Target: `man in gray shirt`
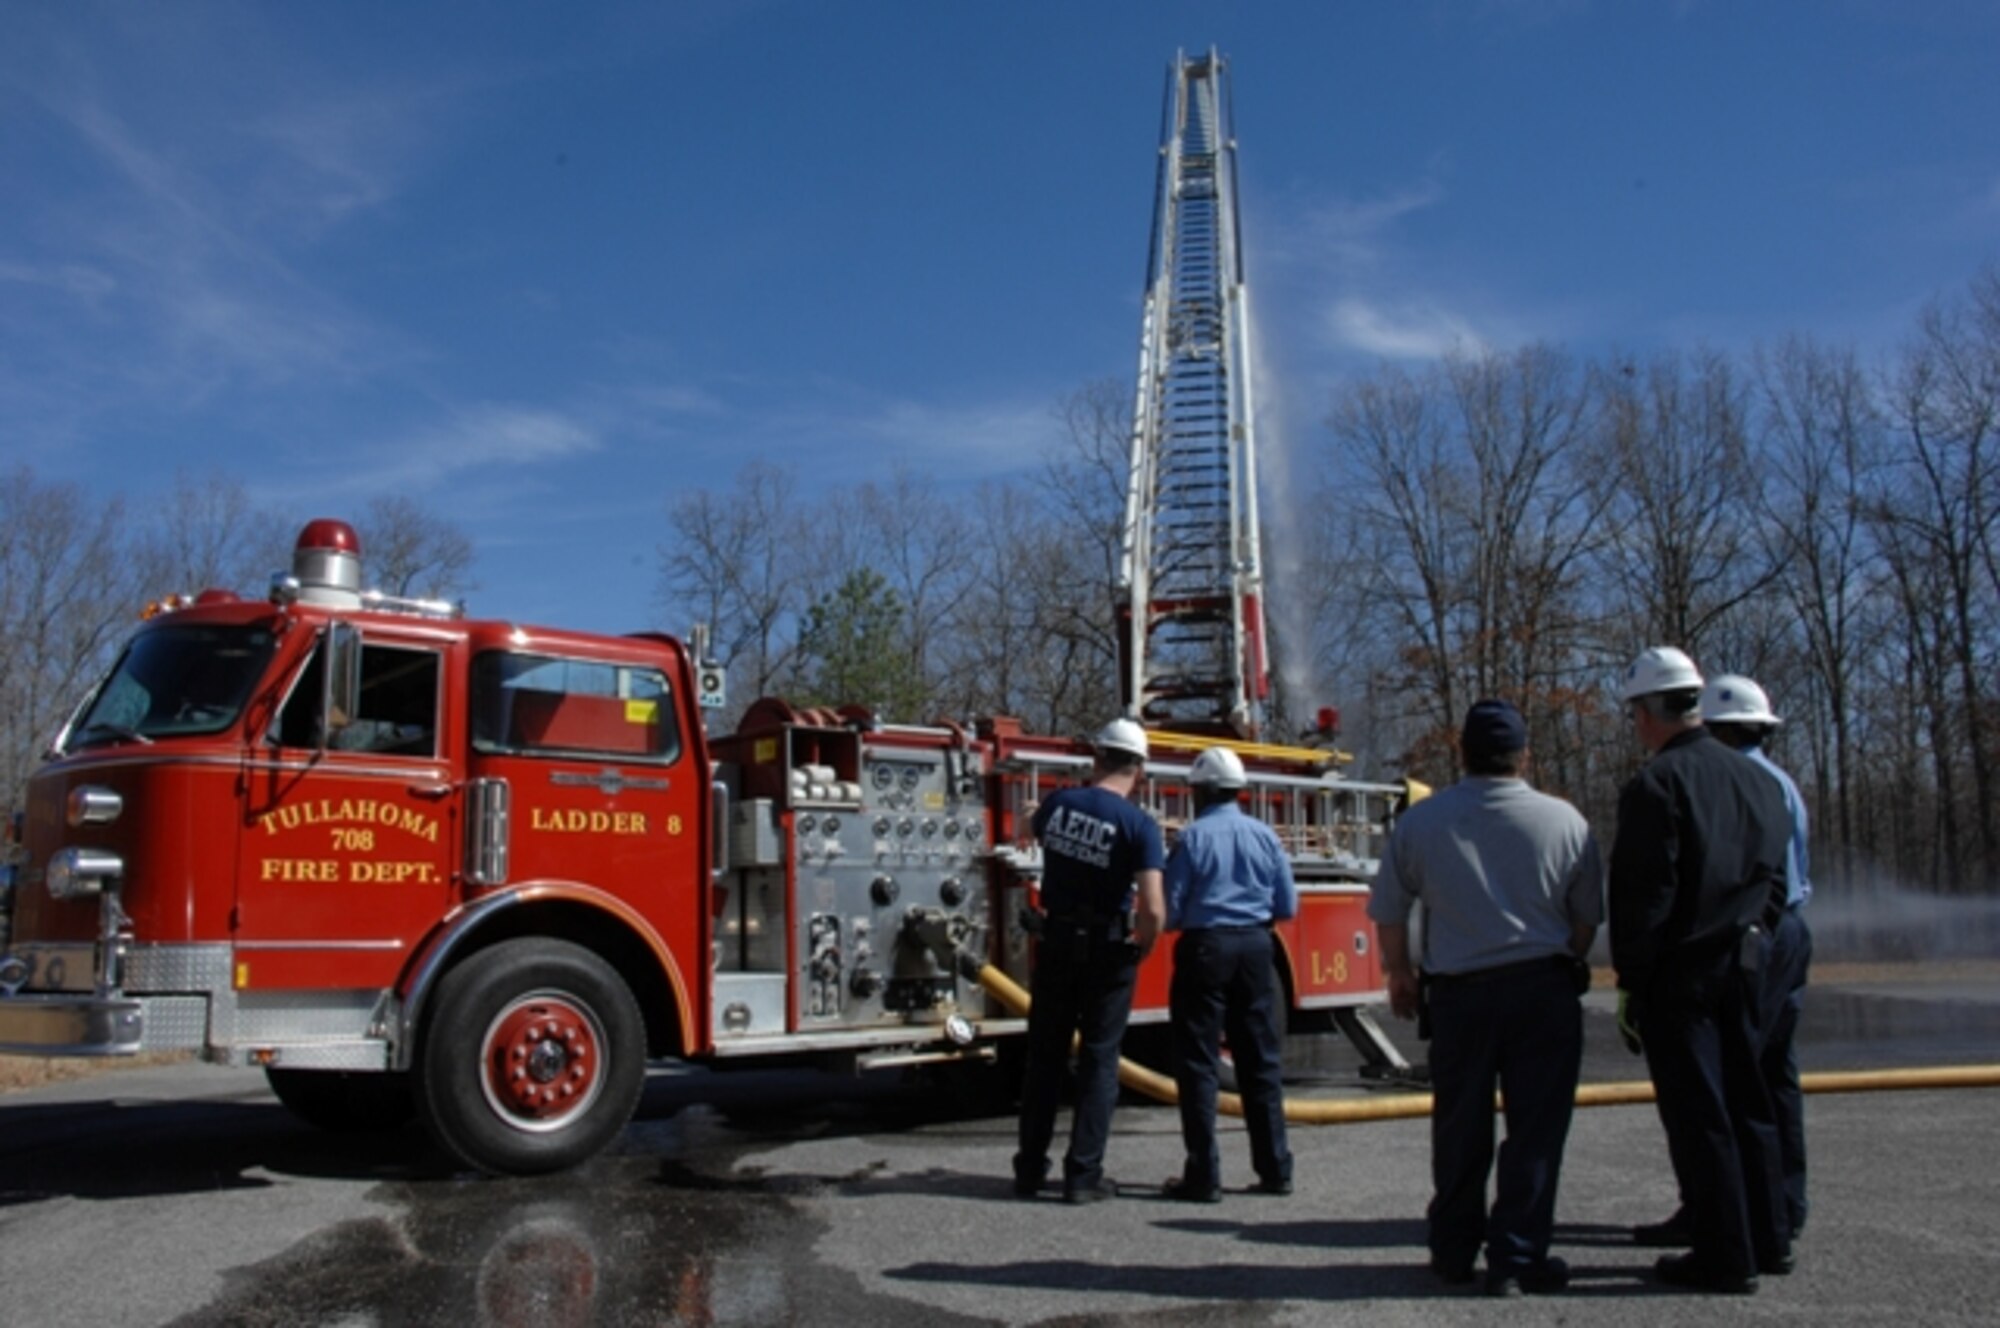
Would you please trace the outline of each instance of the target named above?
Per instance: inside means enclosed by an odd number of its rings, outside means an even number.
[[[1432,1035],[1434,1195],[1428,1209],[1431,1266],[1447,1284],[1470,1283],[1482,1239],[1487,1249],[1487,1292],[1498,1296],[1559,1291],[1568,1284],[1567,1265],[1548,1254],[1560,1166],[1578,1082],[1582,1044],[1580,992],[1589,979],[1582,959],[1603,916],[1603,869],[1596,844],[1585,820],[1570,804],[1527,785],[1527,725],[1516,708],[1503,700],[1482,700],[1470,708],[1460,738],[1467,778],[1411,808],[1399,820],[1372,887],[1368,913],[1376,923],[1393,1012],[1407,1018],[1427,999]],[[1494,1159],[1494,1091],[1505,1094],[1506,1134],[1491,1213],[1486,1210],[1486,1184]],[[1424,908],[1420,982],[1407,929],[1411,908]]]

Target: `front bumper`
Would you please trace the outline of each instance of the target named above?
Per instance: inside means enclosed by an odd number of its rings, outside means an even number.
[[[208,1001],[200,995],[148,996],[43,995],[19,994],[0,998],[0,1054],[93,1057],[133,1055],[140,1051],[197,1050],[204,1045]]]
[[[125,980],[118,985],[102,985],[99,949],[85,942],[27,943],[0,961],[0,1054],[95,1057],[125,1056],[144,1051],[202,1050],[207,1042],[214,996],[228,993],[229,949],[220,945],[145,945],[122,948],[115,966]]]

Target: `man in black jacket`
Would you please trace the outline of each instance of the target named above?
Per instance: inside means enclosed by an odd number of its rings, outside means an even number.
[[[1759,1066],[1762,968],[1769,961],[1771,925],[1784,906],[1788,815],[1776,781],[1703,730],[1697,710],[1702,680],[1691,659],[1669,646],[1644,651],[1629,668],[1621,692],[1639,739],[1653,757],[1622,791],[1609,875],[1610,938],[1620,993],[1620,1025],[1634,1051],[1643,1043],[1673,1164],[1694,1226],[1691,1252],[1662,1258],[1656,1268],[1664,1281],[1703,1290],[1739,1294],[1756,1290],[1758,1273],[1788,1273],[1792,1265],[1774,1112]]]

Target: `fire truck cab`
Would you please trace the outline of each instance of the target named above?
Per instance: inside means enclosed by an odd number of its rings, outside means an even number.
[[[811,1057],[859,1065],[987,1058],[1025,1023],[977,984],[982,963],[1025,980],[1039,861],[1027,824],[1042,793],[1083,776],[1088,749],[1011,724],[887,726],[863,709],[802,709],[767,698],[726,738],[705,735],[689,651],[666,635],[608,637],[464,618],[454,607],[362,592],[359,540],[344,522],[311,522],[267,600],[210,592],[148,618],[57,739],[16,820],[10,936],[0,948],[0,1053],[103,1056],[181,1049],[220,1063],[264,1066],[277,1097],[306,1120],[336,1129],[396,1125],[416,1112],[453,1156],[478,1169],[525,1174],[571,1166],[610,1143],[634,1111],[649,1060],[696,1057],[722,1066]],[[1361,904],[1396,786],[1355,784],[1289,759],[1250,752],[1253,804],[1293,846],[1305,905],[1280,932],[1284,985],[1297,1019],[1355,1012],[1381,989]],[[1170,831],[1188,811],[1184,763],[1152,763],[1143,797]],[[1165,1020],[1165,946],[1143,970],[1134,1023]]]

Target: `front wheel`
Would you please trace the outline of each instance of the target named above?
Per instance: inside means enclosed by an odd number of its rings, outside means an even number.
[[[538,1174],[575,1166],[608,1146],[631,1118],[644,1084],[644,1021],[632,993],[620,976],[596,954],[568,942],[540,937],[504,941],[472,956],[441,980],[419,1054],[419,1105],[427,1127],[452,1155],[474,1168],[495,1173]]]

